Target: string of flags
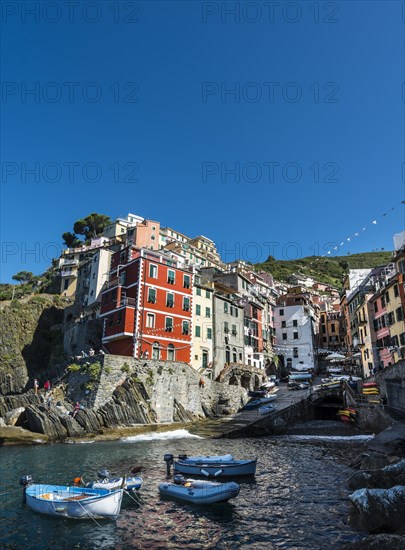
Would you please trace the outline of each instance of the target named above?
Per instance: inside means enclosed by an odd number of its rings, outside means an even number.
[[[311,262],[305,266],[302,266],[301,269],[307,269],[311,267],[315,262],[319,261],[323,258],[329,257],[356,238],[362,235],[367,229],[370,225],[370,227],[378,225],[379,220],[385,217],[396,209],[400,205],[405,205],[405,200],[401,200],[396,204],[376,218],[372,220],[354,233],[343,239],[340,243],[333,247],[324,254],[319,257],[317,257]]]

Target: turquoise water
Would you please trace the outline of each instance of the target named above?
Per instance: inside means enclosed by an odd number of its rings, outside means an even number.
[[[350,492],[345,481],[350,474],[347,470],[348,460],[362,450],[361,442],[297,440],[292,437],[271,439],[209,440],[181,437],[173,440],[167,433],[162,439],[138,437],[134,441],[5,448],[0,449],[1,482],[0,493],[0,522],[1,548],[24,549],[125,549],[129,548],[166,549],[230,549],[239,548],[262,549],[308,549],[315,550],[339,548],[345,543],[362,537],[346,523],[350,507],[347,496]],[[143,484],[137,503],[126,497],[117,522],[101,522],[99,527],[91,521],[78,521],[52,518],[36,514],[22,504],[21,489],[18,484],[21,475],[28,474],[33,476],[34,482],[64,484],[80,474],[90,481],[101,467],[107,467],[111,474],[127,473],[136,464],[142,465]],[[165,465],[163,455],[169,452],[195,454],[223,454],[229,452],[238,458],[259,457],[256,478],[241,482],[241,490],[238,498],[228,503],[202,507],[159,498],[157,487],[165,478]]]

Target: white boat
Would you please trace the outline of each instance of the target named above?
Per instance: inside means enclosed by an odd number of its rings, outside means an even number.
[[[209,477],[233,477],[249,475],[255,475],[257,463],[257,459],[245,460],[235,460],[232,454],[209,456],[194,456],[180,455],[175,462],[172,454],[167,454],[163,456],[167,466],[167,475],[170,476],[170,466],[174,463],[174,471],[177,473]]]
[[[166,482],[159,485],[159,491],[161,495],[197,504],[209,504],[227,501],[238,496],[240,490],[240,486],[234,482],[219,483],[206,480],[200,480],[186,479],[180,475],[176,475],[173,482]]]
[[[128,491],[138,490],[142,487],[143,479],[139,476],[131,476],[127,477],[111,478],[108,470],[104,469],[97,473],[100,480],[86,483],[84,487],[93,488],[107,489],[112,490],[122,488]]]
[[[52,516],[76,519],[116,519],[120,512],[123,495],[123,490],[119,489],[112,491],[108,489],[100,489],[70,486],[63,486],[47,484],[30,484],[30,480],[25,486],[20,482],[24,487],[24,493],[26,502],[29,507],[36,512]],[[30,476],[23,476],[26,478]]]

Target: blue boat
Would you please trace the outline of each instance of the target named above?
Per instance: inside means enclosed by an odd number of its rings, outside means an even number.
[[[263,405],[269,404],[270,403],[274,400],[276,399],[277,395],[270,395],[270,396],[253,400],[248,403],[244,406],[244,409],[249,410],[254,409]]]

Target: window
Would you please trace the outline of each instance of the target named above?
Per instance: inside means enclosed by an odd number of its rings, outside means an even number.
[[[191,288],[190,287],[190,276],[188,275],[183,275],[183,287],[187,289]],[[200,289],[197,289],[197,293],[198,295],[198,290]],[[201,288],[200,291],[201,293]]]
[[[381,304],[382,308],[384,308],[386,304],[385,303],[385,298],[383,294],[381,297]]]
[[[282,338],[283,340],[287,340],[287,333],[282,333]]]
[[[335,323],[332,323],[331,326],[331,332],[336,332],[335,327]]]
[[[146,326],[148,328],[155,328],[155,315],[151,313],[147,313]]]
[[[120,310],[117,314],[116,324],[119,325],[117,324],[121,324],[122,318],[122,314]]]
[[[293,356],[294,358],[298,358],[298,348],[294,347],[293,350]]]
[[[293,327],[297,327],[298,325],[298,320],[293,320]]]
[[[236,324],[235,326],[233,323],[232,328],[232,334],[233,336],[237,336]]]
[[[293,338],[296,339],[300,338],[299,337],[298,332],[294,332],[293,334]]]
[[[282,321],[281,326],[282,328],[286,328],[286,321]]]
[[[153,288],[149,288],[148,291],[148,302],[151,303],[156,303],[156,289]]]
[[[190,309],[190,298],[188,297],[183,297],[183,310],[185,311],[189,311]]]
[[[322,334],[325,334],[326,332],[326,327],[325,325],[321,325],[321,330]]]
[[[385,294],[385,300],[386,304],[389,304],[390,302],[390,297],[389,290],[387,290]]]
[[[325,335],[322,339],[323,343],[326,343],[327,342],[327,338]]]
[[[153,346],[152,347],[152,359],[160,359],[160,346],[158,342],[154,342]]]
[[[230,351],[229,346],[226,346],[225,355],[225,359],[226,363],[230,364]]]
[[[206,290],[206,298],[208,298],[208,300],[211,296],[211,294],[209,290]]]
[[[167,280],[168,284],[174,285],[175,283],[175,271],[169,269],[167,273]]]
[[[195,337],[201,337],[201,327],[197,325],[195,327]]]
[[[157,278],[158,269],[156,265],[152,264],[150,264],[149,267],[149,277],[153,278]]]
[[[168,346],[167,353],[167,360],[170,361],[174,361],[175,359],[175,349],[173,344],[169,344]]]
[[[197,296],[201,296],[201,288],[197,287],[196,290],[196,294]]]
[[[403,333],[401,333],[399,337],[401,345],[405,345],[405,332]]]
[[[207,328],[207,339],[211,340],[212,338],[212,328]]]
[[[170,317],[166,317],[165,320],[165,331],[168,332],[172,332],[173,330],[173,318]]]
[[[279,311],[279,315],[282,316],[284,315],[284,309],[280,309]]]
[[[211,316],[211,312],[210,307],[206,307],[205,312],[205,317],[210,318]]]
[[[64,282],[64,290],[67,290],[69,286],[70,280],[68,279],[67,278]]]
[[[174,307],[174,294],[169,292],[166,295],[166,306],[172,308]]]
[[[378,312],[378,303],[376,300],[374,303],[374,311],[377,312]]]
[[[198,305],[197,303],[196,308],[196,315],[199,316],[201,315],[201,305]]]
[[[182,334],[184,335],[188,335],[189,333],[190,325],[188,321],[184,321],[183,319],[182,324]]]
[[[228,313],[228,303],[226,302],[224,302],[224,313]]]
[[[398,285],[394,285],[394,296],[397,297],[399,296],[399,292]]]
[[[225,321],[224,324],[224,333],[227,334],[229,333],[229,327],[228,322]]]
[[[236,348],[233,348],[232,353],[232,359],[235,364],[237,361],[237,353]]]

